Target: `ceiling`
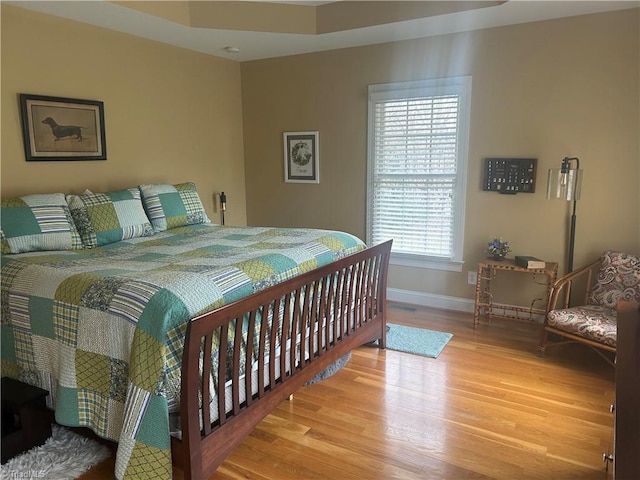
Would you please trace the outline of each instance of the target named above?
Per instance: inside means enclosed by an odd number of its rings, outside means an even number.
[[[246,1],[109,1],[4,1],[18,7],[30,9],[236,61],[246,61],[417,38],[536,21],[639,7],[640,1],[604,1],[552,0],[534,1],[520,0],[475,2],[469,1],[377,1],[304,2]],[[234,47],[235,53],[230,53],[226,47]]]

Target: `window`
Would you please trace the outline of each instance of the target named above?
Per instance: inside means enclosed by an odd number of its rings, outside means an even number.
[[[394,238],[391,262],[395,264],[458,271],[462,269],[463,240],[471,80],[469,76],[369,86],[367,240],[371,245]]]

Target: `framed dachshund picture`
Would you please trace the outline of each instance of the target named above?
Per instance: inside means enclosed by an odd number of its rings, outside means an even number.
[[[25,151],[26,161],[69,161],[92,160],[106,160],[106,147],[103,102],[97,101],[26,94],[19,94],[22,119],[22,127]]]
[[[319,157],[318,132],[311,131],[307,132],[284,132],[284,160],[285,182],[290,183],[319,183]]]

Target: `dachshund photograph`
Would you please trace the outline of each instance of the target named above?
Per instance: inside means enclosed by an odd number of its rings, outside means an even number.
[[[52,133],[57,141],[65,137],[75,136],[79,142],[83,141],[82,133],[81,129],[85,129],[88,127],[74,126],[58,125],[54,119],[50,117],[47,117],[41,122],[50,126]]]
[[[26,161],[92,160],[106,160],[106,148],[104,110],[103,102],[99,101],[26,94],[19,94],[22,118],[22,126]]]

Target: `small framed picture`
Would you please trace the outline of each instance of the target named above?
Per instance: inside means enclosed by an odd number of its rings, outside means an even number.
[[[103,102],[98,101],[25,94],[19,94],[22,118],[22,126],[26,161],[66,161],[89,160],[106,160],[106,149]]]
[[[318,132],[309,131],[305,132],[284,132],[284,166],[285,182],[292,183],[319,183],[319,177]]]

